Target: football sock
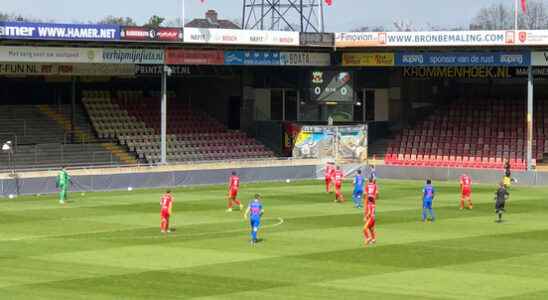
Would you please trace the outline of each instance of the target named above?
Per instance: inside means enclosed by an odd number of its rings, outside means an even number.
[[[251,236],[253,241],[256,241],[257,239],[257,230],[259,230],[255,227],[252,228]]]
[[[435,216],[434,212],[432,208],[429,208],[429,212],[431,217],[431,221],[434,221],[435,220]]]

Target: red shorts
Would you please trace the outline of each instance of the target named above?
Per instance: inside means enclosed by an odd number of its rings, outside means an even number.
[[[373,228],[375,225],[375,220],[374,218],[370,218],[366,224],[365,225],[366,228]]]
[[[462,196],[465,197],[470,197],[471,195],[471,189],[467,188],[465,190],[464,188],[461,192]]]
[[[229,192],[229,197],[233,198],[237,197],[238,191],[238,189],[231,189]]]
[[[342,186],[342,183],[340,182],[335,182],[335,189],[340,190]]]
[[[332,181],[330,177],[326,177],[325,180],[326,185],[327,185],[331,184],[331,180]]]
[[[162,210],[161,213],[161,218],[165,219],[169,219],[170,216],[169,211],[165,210]]]

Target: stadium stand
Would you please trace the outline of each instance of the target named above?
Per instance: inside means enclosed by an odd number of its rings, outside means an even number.
[[[82,110],[77,110],[75,115],[76,123],[74,137],[72,133],[68,115],[68,107],[64,106],[59,107],[60,113],[50,106],[42,105],[3,105],[0,110],[0,137],[3,142],[10,140],[14,143],[14,151],[13,160],[15,168],[31,168],[85,165],[94,165],[121,164],[119,157],[109,148],[108,144],[96,139],[89,126],[85,126],[86,118]],[[0,156],[0,169],[9,168],[9,154],[2,152]]]
[[[505,160],[509,160],[513,169],[526,169],[525,157],[527,132],[526,134],[525,105],[522,101],[514,100],[480,99],[467,99],[455,101],[445,107],[440,108],[426,119],[417,123],[413,128],[405,129],[390,144],[385,157],[385,163],[391,165],[469,168],[485,168],[502,169]],[[543,155],[548,152],[548,116],[544,110],[548,101],[536,101],[535,112],[535,122],[533,146],[533,158],[537,160],[543,159]]]
[[[179,103],[172,94],[168,101],[167,157],[168,161],[182,162],[271,158],[275,155],[263,145],[248,137],[244,133],[229,130],[220,123],[203,112],[191,108],[186,104]],[[138,91],[119,91],[115,97],[107,91],[85,91],[83,101],[99,137],[116,138],[120,144],[126,146],[131,152],[135,152],[139,159],[145,162],[152,163],[160,163],[160,109],[158,97],[144,97],[143,93]]]

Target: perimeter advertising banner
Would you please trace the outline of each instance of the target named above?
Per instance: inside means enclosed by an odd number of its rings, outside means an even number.
[[[293,149],[293,158],[338,159],[357,161],[363,161],[367,159],[367,127],[362,125],[357,126],[302,126],[296,137]]]
[[[126,65],[122,64],[118,65],[96,64],[57,64],[35,63],[0,63],[0,75],[16,75],[39,76],[131,76],[135,75],[136,70],[135,65]]]
[[[116,25],[79,24],[65,24],[43,23],[13,22],[0,22],[0,39],[8,39],[51,40],[84,41],[116,41],[120,40],[120,26]]]
[[[99,48],[74,48],[52,47],[34,47],[12,46],[2,46],[0,49],[0,62],[24,62],[47,63],[103,63],[103,49]]]
[[[163,65],[135,65],[135,76],[152,76],[157,77],[161,75],[163,71]],[[172,71],[172,76],[177,77],[181,77],[191,75],[191,69],[189,66],[177,65],[169,65]]]
[[[532,58],[531,64],[534,66],[548,66],[548,51],[544,51],[542,52],[532,52]]]
[[[342,66],[376,66],[380,67],[395,66],[395,53],[343,53],[342,60]]]
[[[229,65],[281,65],[280,57],[280,53],[275,51],[224,51],[224,64]]]
[[[129,41],[148,41],[171,42],[178,42],[183,40],[183,30],[180,28],[171,28],[163,27],[159,28],[141,27],[131,27],[127,26],[121,28],[120,36],[122,40]]]
[[[184,28],[184,43],[211,44],[224,44],[247,45],[261,45],[284,46],[299,46],[299,32],[273,31],[244,30],[224,29],[193,28]]]
[[[516,44],[519,45],[548,45],[548,30],[527,30],[523,31],[518,31],[517,33],[516,40]]]
[[[403,68],[402,74],[404,78],[423,79],[439,79],[444,78],[467,79],[499,79],[522,78],[526,78],[528,75],[528,67],[494,67],[478,66],[476,67],[407,67]],[[544,78],[548,77],[548,65],[545,67],[534,67],[532,70],[534,78]]]
[[[335,38],[335,43],[336,47],[394,47],[419,46],[423,47],[440,46],[505,46],[517,44],[517,32],[513,31],[508,31],[500,30],[498,31],[437,31],[415,32],[344,32],[336,33]],[[538,36],[537,31],[529,31],[531,38],[520,44],[531,44],[533,36]],[[548,38],[538,38],[538,43],[548,44]]]
[[[164,49],[137,49],[115,48],[107,48],[103,50],[103,63],[130,64],[164,64]]]
[[[452,53],[434,52],[402,52],[396,54],[396,65],[399,66],[506,66],[511,67],[528,66],[531,61],[531,56],[530,52],[495,52],[491,53],[487,52],[456,52]]]
[[[328,53],[322,53],[300,52],[280,52],[280,64],[286,66],[327,66],[331,65],[331,55]]]
[[[196,50],[174,49],[166,49],[165,54],[166,63],[176,65],[223,65],[225,60],[224,52],[219,50]]]

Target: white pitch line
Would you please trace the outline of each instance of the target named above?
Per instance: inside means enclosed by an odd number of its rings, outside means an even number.
[[[167,238],[190,237],[194,237],[205,236],[213,234],[232,233],[246,232],[250,229],[233,229],[235,230],[230,230],[213,232],[209,232],[193,234],[181,235],[177,235],[176,232],[165,235],[160,233],[157,235],[150,236],[128,237],[106,237],[102,238],[102,236],[94,239],[101,240],[118,240],[127,239],[131,240],[152,239]],[[278,222],[275,224],[261,226],[262,229],[271,228],[277,227],[284,224],[284,219],[279,217],[277,218]]]
[[[39,236],[22,238],[0,239],[0,242],[29,241],[27,240],[48,240],[61,239],[65,237],[69,239],[78,240],[86,239],[103,240],[121,240],[125,239],[134,240],[149,239],[166,238],[189,237],[204,236],[212,234],[233,233],[244,232],[249,230],[247,229],[236,229],[232,230],[221,231],[200,233],[195,234],[179,235],[179,236],[175,233],[168,234],[167,236],[163,234],[159,233],[158,235],[131,237],[105,237],[87,238],[83,238],[71,237],[76,234],[63,235],[59,235]],[[132,230],[130,229],[122,229],[118,230],[104,231],[88,232],[84,232],[80,234],[96,234],[122,232]],[[277,217],[278,222],[274,224],[266,225],[260,227],[263,229],[268,228],[272,228],[277,227],[284,224],[284,219],[280,217]]]

